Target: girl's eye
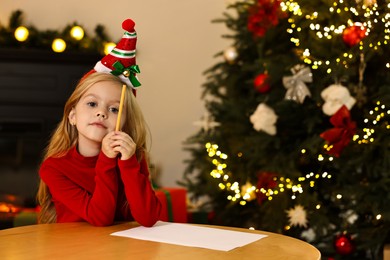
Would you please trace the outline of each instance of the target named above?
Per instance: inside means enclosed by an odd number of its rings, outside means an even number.
[[[97,105],[97,103],[92,101],[91,101],[86,104],[91,107],[96,107]]]
[[[110,106],[109,111],[115,114],[117,114],[119,111],[119,109],[115,107],[111,107]]]

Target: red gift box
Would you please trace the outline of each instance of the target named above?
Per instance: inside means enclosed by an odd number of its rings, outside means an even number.
[[[215,212],[211,211],[199,211],[189,210],[187,215],[187,219],[188,223],[199,224],[210,224],[212,223],[214,218]]]
[[[162,207],[160,215],[160,219],[161,221],[181,223],[187,223],[187,216],[186,193],[186,189],[182,188],[175,188],[164,187],[158,188],[155,192],[158,199],[160,200]]]

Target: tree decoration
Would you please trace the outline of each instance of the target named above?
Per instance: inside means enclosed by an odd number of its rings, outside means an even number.
[[[359,79],[358,84],[353,87],[353,89],[354,95],[357,101],[357,105],[360,107],[362,107],[367,101],[367,88],[364,84],[364,74],[366,67],[365,57],[364,53],[360,53],[359,75]]]
[[[371,107],[367,114],[364,118],[363,122],[363,126],[359,133],[355,134],[352,140],[359,144],[366,144],[375,143],[377,137],[379,132],[390,133],[390,110],[385,103],[378,100],[373,108]]]
[[[350,255],[354,250],[354,245],[352,240],[350,236],[346,234],[342,233],[344,234],[337,235],[334,242],[334,246],[337,253],[341,255]]]
[[[345,212],[341,214],[342,218],[346,220],[349,224],[353,225],[354,224],[356,220],[358,220],[359,217],[354,210],[350,209]]]
[[[355,98],[351,96],[349,91],[346,87],[339,84],[333,84],[324,89],[321,93],[321,97],[325,102],[322,107],[323,112],[327,115],[330,116],[334,114],[344,105],[350,110],[356,102]]]
[[[327,141],[328,144],[326,148],[328,154],[333,155],[339,157],[341,152],[349,143],[352,139],[356,131],[356,123],[352,121],[350,115],[349,111],[344,104],[330,119],[330,123],[335,127],[322,133],[320,136]]]
[[[279,19],[285,18],[286,14],[281,10],[280,5],[281,2],[278,0],[257,0],[256,4],[250,8],[248,20],[247,25],[248,30],[256,37],[263,37],[269,28],[275,26],[279,23]]]
[[[310,68],[299,65],[295,65],[291,70],[293,76],[287,76],[283,77],[283,83],[286,89],[287,89],[285,97],[288,100],[292,100],[298,102],[302,104],[307,96],[310,98],[311,94],[305,83],[312,83],[312,74]]]
[[[291,208],[285,212],[288,214],[289,224],[291,226],[296,226],[307,227],[308,222],[307,218],[306,214],[307,215],[306,211],[302,205],[297,205],[293,208]]]
[[[256,186],[258,191],[257,194],[257,200],[260,205],[261,203],[267,199],[267,195],[266,195],[269,190],[272,190],[277,187],[278,182],[277,181],[277,176],[275,173],[267,172],[259,172],[257,175],[258,180]]]
[[[366,0],[346,1],[303,1],[289,0],[281,2],[281,7],[288,15],[288,19],[279,19],[276,26],[265,27],[258,23],[258,36],[247,29],[253,9],[260,8],[257,0],[235,2],[223,16],[214,21],[224,23],[229,32],[222,36],[229,40],[229,46],[235,46],[238,58],[231,67],[223,58],[206,70],[203,97],[206,101],[206,109],[218,120],[219,126],[212,131],[199,130],[188,138],[186,144],[191,157],[185,170],[183,184],[195,198],[206,196],[210,198],[209,204],[216,216],[210,224],[233,226],[271,231],[306,240],[321,251],[321,257],[325,259],[356,259],[363,260],[380,259],[390,235],[390,209],[388,205],[390,162],[389,144],[390,140],[390,63],[386,54],[390,53],[390,24],[389,7],[382,1],[373,1],[368,5]],[[312,75],[312,82],[303,82],[310,91],[311,96],[300,103],[285,98],[287,90],[283,83],[283,76],[294,76],[300,72],[297,65],[309,68]],[[343,40],[343,31],[360,21],[366,31],[366,37],[350,48]],[[254,88],[255,76],[267,73],[271,90],[262,95]],[[345,255],[336,254],[335,239],[346,228],[351,234],[351,239],[346,233],[344,244],[337,243],[337,249]],[[215,149],[210,143],[205,155],[204,144],[209,142],[216,143],[222,148]],[[251,200],[250,192],[254,189],[257,196],[256,200]],[[256,112],[257,108],[267,111],[259,116]],[[226,153],[226,160],[219,157]],[[220,89],[226,89],[222,95]],[[217,54],[222,57],[223,51]],[[287,95],[292,98],[298,95]]]
[[[263,73],[265,74],[260,74],[255,77],[254,82],[254,86],[256,90],[260,93],[267,93],[270,89],[270,84],[268,83],[269,79],[268,73]]]
[[[276,133],[276,127],[275,125],[277,120],[277,116],[272,108],[271,108],[264,103],[260,103],[262,104],[259,104],[254,112],[250,117],[250,121],[253,125],[253,128],[257,131],[263,131],[270,135],[275,135]]]
[[[370,7],[377,3],[377,1],[375,0],[363,0],[363,3],[366,7]]]
[[[199,126],[205,131],[208,131],[218,126],[219,124],[219,123],[214,121],[213,117],[208,113],[207,112],[203,115],[205,116],[202,116],[201,121],[197,121],[193,123],[194,125]]]
[[[231,180],[231,176],[226,172],[228,166],[225,160],[229,157],[226,154],[219,150],[219,146],[217,144],[207,143],[206,142],[205,147],[207,152],[215,168],[210,172],[210,176],[215,179],[220,181],[218,184],[219,189],[227,191],[229,194],[226,199],[233,202],[239,202],[239,205],[243,206],[246,205],[246,199],[250,198],[245,196],[246,192],[243,193],[245,198],[242,197],[241,187],[237,181]]]
[[[303,238],[310,243],[311,242],[315,241],[316,237],[316,234],[312,228],[308,228],[310,229],[305,230],[301,233],[301,237]]]
[[[241,196],[244,200],[248,201],[252,201],[252,200],[256,199],[256,188],[257,187],[253,186],[249,181],[244,184],[246,185],[242,185],[241,188]]]
[[[9,23],[7,27],[0,25],[0,46],[3,48],[17,48],[30,49],[51,50],[55,52],[73,51],[78,52],[85,52],[103,55],[104,53],[105,44],[111,42],[105,31],[104,26],[101,25],[97,25],[94,31],[96,36],[90,37],[88,33],[85,32],[81,25],[77,24],[76,22],[66,25],[62,31],[50,30],[38,30],[35,26],[26,24],[23,19],[24,13],[20,10],[16,10],[10,15]]]
[[[344,29],[342,36],[343,36],[343,41],[350,47],[351,47],[357,44],[363,39],[366,37],[366,32],[367,34],[365,27],[360,23],[354,23],[353,25]]]
[[[322,10],[318,13],[318,3],[313,1],[309,4],[305,2],[293,0],[282,2],[281,6],[283,10],[289,13],[292,17],[288,20],[290,27],[287,31],[291,36],[290,40],[298,47],[304,50],[303,60],[314,69],[318,69],[322,67],[327,68],[329,74],[334,73],[330,69],[336,66],[348,66],[355,62],[354,51],[351,50],[346,52],[344,48],[340,48],[334,52],[330,53],[321,48],[316,48],[321,41],[325,41],[332,44],[334,38],[339,39],[344,42],[347,46],[351,47],[361,42],[358,49],[368,51],[377,51],[386,50],[388,42],[388,30],[390,19],[388,12],[388,6],[384,3],[378,4],[376,0],[342,1],[330,1],[325,3]],[[305,34],[300,33],[305,30],[310,32],[311,37],[308,42]],[[371,37],[366,41],[368,33]],[[359,21],[360,23],[354,23],[351,21]]]
[[[230,64],[234,64],[238,56],[238,55],[237,51],[235,47],[232,46],[228,48],[224,50],[224,51],[223,55],[225,60]]]

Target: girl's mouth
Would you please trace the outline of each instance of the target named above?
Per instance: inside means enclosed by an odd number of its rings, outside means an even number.
[[[99,122],[94,122],[89,125],[91,125],[96,126],[102,128],[107,128],[103,123]]]

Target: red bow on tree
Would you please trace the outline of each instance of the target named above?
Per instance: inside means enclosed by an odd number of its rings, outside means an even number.
[[[326,140],[331,147],[327,152],[329,154],[338,157],[345,146],[347,146],[350,141],[354,135],[356,131],[356,123],[351,120],[350,113],[347,107],[344,105],[329,119],[334,128],[328,130],[319,135],[320,137]]]
[[[275,177],[278,176],[274,173],[268,172],[259,172],[257,175],[258,180],[257,183],[256,188],[260,190],[262,188],[266,190],[270,189],[274,189],[277,185],[277,180],[276,182]],[[258,192],[257,195],[257,200],[259,204],[262,204],[263,201],[267,199],[267,197],[264,193],[260,192]]]
[[[280,0],[257,0],[256,4],[250,8],[247,26],[248,30],[254,34],[255,36],[260,37],[264,36],[267,30],[272,27],[277,25],[279,23],[279,19],[286,17],[286,13],[283,12],[280,7]]]

